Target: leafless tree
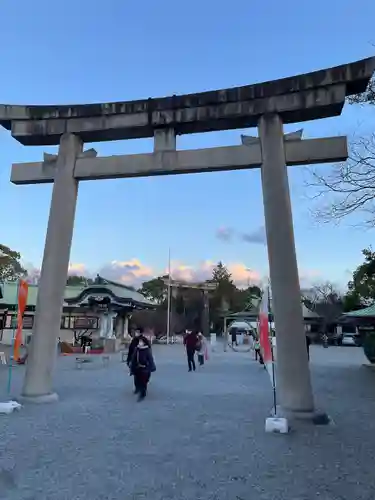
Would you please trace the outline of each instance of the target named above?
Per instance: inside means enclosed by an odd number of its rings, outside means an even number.
[[[334,166],[330,173],[323,175],[319,169],[312,170],[307,185],[310,189],[313,188],[313,194],[309,197],[319,201],[318,206],[314,211],[315,217],[320,221],[325,222],[338,221],[354,213],[362,213],[363,217],[362,226],[375,227],[375,132],[369,136],[352,140],[348,161]],[[372,79],[365,93],[348,98],[348,103],[354,104],[375,106],[375,79]]]
[[[328,325],[335,323],[340,315],[341,316],[343,309],[343,305],[342,298],[335,285],[329,282],[323,282],[323,283],[315,285],[311,290],[309,297],[304,299],[305,305],[311,310],[319,315],[322,321],[322,330],[326,331]]]
[[[314,214],[320,221],[327,222],[334,220],[338,221],[356,212],[362,212],[364,218],[363,223],[372,228],[375,224],[375,204],[374,200],[375,192],[375,132],[368,137],[352,142],[350,156],[347,162],[335,165],[329,174],[325,175],[314,169],[308,182],[308,187],[314,189],[313,199],[319,199],[319,204]]]
[[[324,302],[325,303],[335,303],[340,299],[340,294],[337,290],[334,284],[328,281],[317,284],[314,285],[311,290],[311,301],[316,304]]]

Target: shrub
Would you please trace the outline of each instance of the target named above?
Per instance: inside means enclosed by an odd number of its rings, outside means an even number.
[[[365,337],[364,339],[363,346],[364,352],[366,356],[370,362],[375,364],[375,331],[371,331],[373,332],[367,332]]]

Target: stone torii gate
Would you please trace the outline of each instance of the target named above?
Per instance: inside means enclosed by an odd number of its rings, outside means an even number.
[[[13,137],[24,145],[59,145],[58,156],[45,155],[43,162],[12,165],[11,181],[16,184],[54,183],[39,289],[31,348],[23,388],[24,398],[40,402],[57,400],[57,395],[53,391],[52,375],[72,238],[79,180],[120,178],[254,168],[261,167],[263,196],[278,357],[277,368],[279,401],[286,414],[305,417],[314,415],[314,404],[305,342],[289,189],[286,165],[302,165],[345,160],[347,156],[346,137],[303,140],[284,140],[283,123],[299,122],[340,115],[346,96],[364,91],[375,69],[375,57],[303,75],[247,86],[202,93],[126,102],[63,106],[0,106],[0,125],[11,131]],[[244,140],[245,145],[182,151],[176,151],[176,135],[258,126],[259,139]],[[94,150],[83,152],[83,142],[89,142],[143,138],[154,137],[154,153],[97,158]]]
[[[163,279],[165,285],[170,286],[172,291],[172,296],[175,298],[179,289],[187,289],[191,290],[194,289],[198,290],[202,293],[203,305],[203,315],[201,323],[201,329],[204,336],[208,337],[210,333],[209,308],[209,292],[215,291],[217,287],[217,283],[203,282],[191,282],[181,281],[175,280]]]

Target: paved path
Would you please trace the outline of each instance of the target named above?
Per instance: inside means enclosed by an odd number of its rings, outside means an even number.
[[[319,406],[327,410],[335,420],[335,425],[327,427],[300,425],[289,435],[265,435],[264,421],[270,409],[272,401],[267,375],[258,364],[251,361],[248,354],[229,352],[214,353],[209,363],[198,373],[188,373],[181,346],[155,346],[157,371],[151,383],[149,399],[137,404],[132,393],[131,381],[118,357],[112,359],[109,368],[102,368],[100,362],[85,366],[81,372],[74,369],[74,358],[62,357],[57,362],[56,387],[62,400],[57,404],[44,406],[28,406],[11,416],[0,416],[1,435],[0,446],[0,498],[10,500],[126,500],[130,499],[175,500],[308,500],[318,498],[322,500],[373,500],[375,493],[374,454],[375,446],[375,372],[362,366],[363,358],[360,348],[313,348],[312,371]],[[14,393],[19,391],[24,367],[16,367]],[[6,385],[6,370],[0,369],[0,392]]]

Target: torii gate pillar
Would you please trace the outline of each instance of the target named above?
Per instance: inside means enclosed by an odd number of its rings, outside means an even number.
[[[64,293],[68,271],[78,191],[78,182],[74,176],[75,161],[82,151],[83,144],[79,137],[72,134],[65,134],[61,136],[56,168],[56,177],[54,183],[41,273],[38,291],[35,319],[28,362],[27,362],[22,395],[24,399],[34,402],[52,402],[58,399],[57,394],[51,391],[53,370],[55,361],[56,347],[56,341],[59,335],[60,321],[63,304]]]
[[[262,153],[262,163],[261,172],[270,274],[272,290],[272,302],[276,334],[277,352],[277,380],[278,392],[283,411],[290,412],[295,416],[310,416],[314,411],[314,406],[307,352],[301,303],[301,297],[296,254],[290,196],[284,146],[283,124],[281,118],[276,114],[261,116],[258,126]]]

